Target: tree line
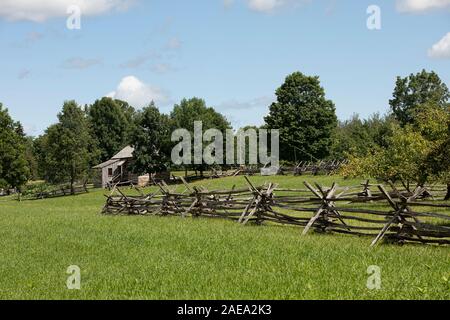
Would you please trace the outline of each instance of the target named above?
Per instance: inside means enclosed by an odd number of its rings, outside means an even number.
[[[387,180],[399,180],[426,183],[431,177],[450,181],[446,176],[450,166],[448,147],[450,143],[449,90],[436,73],[423,71],[404,78],[398,77],[390,103],[390,112],[385,115],[376,114],[366,119],[360,119],[357,115],[346,121],[337,121],[335,104],[326,95],[318,76],[309,76],[296,72],[286,77],[285,81],[276,91],[276,101],[270,105],[262,129],[280,129],[280,157],[283,162],[291,164],[302,160],[349,159],[351,163],[342,170],[345,176],[370,176]],[[140,174],[164,171],[171,166],[170,156],[174,143],[171,139],[171,132],[182,127],[193,133],[195,121],[202,121],[204,130],[215,128],[224,132],[232,126],[225,117],[200,98],[184,99],[174,106],[170,114],[162,114],[153,102],[139,111],[126,102],[109,98],[101,98],[90,105],[80,106],[74,101],[66,101],[58,115],[58,122],[47,128],[43,134],[36,138],[26,136],[20,123],[13,120],[6,109],[0,103],[0,188],[19,188],[30,180],[43,179],[51,183],[73,183],[90,178],[92,167],[109,159],[128,144],[135,147],[133,171]],[[202,172],[207,169],[207,165],[194,165],[183,168]]]
[[[338,152],[343,152],[350,161],[348,165],[344,167],[341,173],[347,177],[359,177],[363,176],[376,178],[383,181],[402,182],[407,186],[413,183],[421,185],[428,183],[446,183],[448,189],[446,200],[450,200],[450,93],[448,88],[436,73],[423,71],[416,74],[412,74],[405,78],[398,77],[392,98],[389,102],[392,111],[383,118],[377,115],[363,122],[357,117],[340,125],[337,134],[341,143]]]

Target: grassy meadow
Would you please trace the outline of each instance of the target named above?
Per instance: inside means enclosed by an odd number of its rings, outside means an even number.
[[[334,234],[330,235],[311,233],[305,237],[300,237],[301,229],[287,226],[243,226],[230,221],[202,218],[198,219],[170,217],[104,216],[100,214],[105,199],[103,190],[95,190],[83,195],[35,201],[0,201],[0,299],[446,299],[450,299],[450,247],[384,244],[374,248],[368,248],[372,239]],[[328,186],[335,180],[341,185],[357,185],[361,180],[343,180],[336,177],[251,177],[254,184],[261,184],[267,180],[278,183],[285,188],[302,188],[302,180],[317,181]],[[223,179],[196,182],[210,189],[222,189],[246,185],[243,176]],[[382,271],[382,290],[370,290],[366,288],[367,270],[370,265],[378,265]],[[66,286],[66,270],[71,264],[81,267],[81,290],[68,290]]]

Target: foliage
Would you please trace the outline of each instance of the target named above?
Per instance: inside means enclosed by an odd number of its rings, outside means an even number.
[[[439,180],[450,186],[450,108],[445,110],[429,107],[419,118],[418,125],[423,134],[430,138],[434,139],[436,146],[432,152],[429,155],[427,159],[427,167],[430,173]],[[450,189],[449,187],[447,198],[450,199]]]
[[[335,112],[335,106],[333,102],[325,98],[325,92],[320,84],[319,77],[313,77],[307,76],[299,72],[295,72],[287,77],[284,84],[276,90],[277,101],[271,105],[269,114],[265,119],[268,128],[280,130],[280,154],[282,160],[310,160],[311,158],[322,159],[329,155],[332,141],[332,134],[337,124],[337,118]]]
[[[54,189],[54,186],[46,182],[38,181],[40,182],[35,182],[27,184],[22,188],[22,195],[25,197],[29,196],[34,195],[41,192],[46,192],[50,191]]]
[[[185,129],[193,134],[194,130],[194,121],[200,121],[203,123],[203,131],[214,128],[223,131],[232,127],[223,115],[219,113],[211,107],[207,107],[205,101],[202,99],[194,97],[190,99],[183,99],[180,103],[175,105],[170,115],[172,128],[173,130],[180,129]]]
[[[134,129],[133,126],[133,116],[135,112],[134,109],[124,102],[105,97],[97,101],[88,108],[89,119],[91,122],[93,134],[97,141],[100,154],[100,161],[104,161],[108,160],[124,147],[130,143],[130,137]]]
[[[131,138],[131,142],[135,149],[134,154],[134,158],[133,171],[140,174],[153,173],[164,171],[167,169],[170,156],[170,128],[168,116],[161,114],[153,102],[148,106],[136,114],[136,126]]]
[[[34,138],[29,136],[24,137],[25,155],[26,160],[27,160],[30,173],[29,179],[34,180],[35,180],[39,179],[39,175],[38,162],[36,158],[36,154]]]
[[[349,158],[350,162],[342,168],[341,173],[346,177],[354,177],[361,176],[372,177],[386,181],[413,181],[421,183],[425,183],[427,179],[427,174],[424,165],[428,155],[431,151],[429,143],[420,133],[416,131],[410,126],[402,128],[398,126],[393,126],[393,134],[388,140],[388,148],[377,148],[368,155],[361,157],[353,156]]]
[[[4,109],[2,104],[0,102],[0,187],[20,188],[29,179],[30,175],[29,163],[27,157],[26,141],[22,126],[18,122],[14,122],[8,113],[8,109]]]
[[[350,163],[342,168],[341,172],[345,177],[366,176],[370,176],[387,181],[388,180],[394,181],[401,180],[407,182],[413,181],[422,184],[426,183],[431,177],[436,178],[447,172],[449,167],[443,157],[445,157],[449,133],[450,116],[449,112],[436,105],[428,104],[422,106],[418,109],[414,123],[401,127],[399,124],[391,123],[391,130],[392,134],[386,139],[387,145],[384,147],[377,147],[372,152],[367,155],[350,157]]]
[[[190,99],[183,99],[180,103],[175,105],[170,117],[172,130],[185,129],[191,133],[192,141],[192,148],[194,148],[194,122],[201,121],[202,123],[203,132],[210,129],[217,129],[223,133],[232,127],[225,117],[211,107],[207,107],[205,101],[202,99],[194,97]],[[194,165],[193,169],[202,171],[207,167],[204,165]]]
[[[41,135],[37,137],[33,140],[33,144],[34,156],[37,163],[37,174],[39,178],[48,181],[47,172],[48,174],[47,166],[51,165],[46,153],[48,142],[48,133],[51,129],[52,125],[46,129],[46,133]]]
[[[421,106],[418,111],[413,126],[416,129],[428,140],[437,142],[445,140],[449,136],[450,114],[450,106],[446,108],[442,108],[436,104],[428,103]]]
[[[389,144],[387,148],[379,150],[374,156],[372,169],[368,168],[367,169],[377,174],[377,176],[383,180],[400,181],[404,181],[408,182],[413,181],[423,184],[427,181],[428,175],[425,166],[425,162],[432,149],[432,145],[419,132],[408,126],[403,128],[394,128],[393,133],[388,142]]]
[[[420,111],[420,106],[429,103],[436,105],[443,108],[447,107],[450,97],[450,93],[448,88],[435,72],[428,72],[423,69],[420,73],[412,74],[405,78],[397,77],[396,86],[394,90],[393,97],[390,101],[390,105],[395,118],[403,125],[409,124],[413,123],[418,111]]]
[[[360,119],[358,115],[354,115],[350,120],[340,122],[333,135],[333,142],[330,157],[334,159],[347,158],[351,155],[360,156],[368,155],[371,150],[378,147],[385,147],[387,144],[386,138],[392,135],[391,126],[394,120],[388,116],[380,116],[379,114],[375,114],[367,119]]]
[[[39,138],[38,147],[41,153],[39,159],[44,172],[44,176],[49,182],[56,183],[69,182],[72,186],[77,180],[85,178],[90,169],[98,160],[98,151],[96,147],[96,141],[92,137],[91,128],[85,113],[74,101],[69,101],[64,103],[62,110],[58,115],[59,122],[49,127],[46,131],[44,137]]]

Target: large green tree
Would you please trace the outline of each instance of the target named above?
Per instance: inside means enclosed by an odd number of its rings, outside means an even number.
[[[124,147],[129,144],[134,125],[133,120],[134,109],[124,102],[105,97],[97,101],[91,106],[88,109],[89,118],[91,122],[94,135],[98,142],[98,146],[100,153],[100,160],[105,161],[109,159],[120,150]]]
[[[397,78],[396,85],[393,93],[393,97],[390,101],[391,110],[396,119],[400,122],[401,125],[412,124],[421,107],[425,104],[432,104],[442,108],[446,108],[449,102],[450,96],[449,90],[447,86],[434,71],[428,72],[424,70],[416,74],[411,74],[407,77],[404,78],[400,77]]]
[[[280,153],[282,160],[310,160],[311,158],[322,159],[329,155],[333,131],[337,124],[337,117],[335,111],[335,104],[330,100],[326,99],[324,90],[320,84],[319,77],[313,76],[307,76],[299,72],[295,72],[287,77],[283,85],[276,90],[277,101],[270,106],[270,113],[265,119],[268,129],[280,129]]]
[[[217,129],[221,131],[231,128],[231,126],[226,117],[221,114],[211,107],[207,107],[205,100],[196,97],[189,99],[183,99],[180,103],[175,105],[173,110],[170,115],[173,129],[186,129],[192,133],[194,130],[194,121],[200,121],[203,123],[203,130],[213,129]]]
[[[222,132],[224,137],[227,129],[231,129],[231,125],[225,117],[213,108],[207,106],[205,100],[195,97],[190,99],[183,99],[180,103],[175,105],[170,117],[172,130],[185,129],[191,133],[192,141],[192,148],[194,148],[194,124],[197,120],[202,122],[202,128],[204,132],[210,129],[216,129]],[[191,165],[194,170],[199,170],[202,175],[207,166],[203,164],[201,165]],[[203,147],[210,143],[204,142]],[[194,153],[192,150],[192,156]]]
[[[17,122],[13,121],[9,114],[7,109],[3,108],[3,106],[0,102],[0,187],[4,187],[19,188],[26,183],[30,176],[29,162],[27,161],[26,152],[26,141],[23,132],[22,126]]]
[[[148,106],[136,114],[136,125],[133,133],[131,137],[131,142],[134,147],[134,160],[133,171],[139,174],[155,173],[165,171],[169,165],[170,153],[170,126],[168,116],[160,113],[158,109],[153,102]]]
[[[87,177],[88,172],[94,163],[98,161],[98,152],[95,139],[92,136],[92,131],[87,117],[84,111],[79,107],[75,101],[68,101],[64,103],[62,110],[58,115],[59,122],[51,126],[47,129],[44,137],[40,138],[41,155],[40,159],[43,163],[46,179],[54,183],[70,182],[73,192],[73,187],[76,182]]]

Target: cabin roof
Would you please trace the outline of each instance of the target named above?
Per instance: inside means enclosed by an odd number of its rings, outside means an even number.
[[[133,158],[133,156],[134,148],[130,146],[127,146],[118,153],[114,156],[113,156],[111,160],[124,159],[128,159]]]
[[[119,166],[126,162],[120,159],[111,159],[92,168],[97,169],[103,169],[103,168],[111,166],[117,163],[117,166]],[[119,163],[120,162],[122,163]]]
[[[127,146],[109,160],[94,167],[92,168],[95,169],[102,169],[106,167],[111,166],[115,164],[119,166],[124,164],[126,160],[134,158],[133,157],[134,148],[130,146]],[[117,162],[121,162],[122,163],[117,163]]]

